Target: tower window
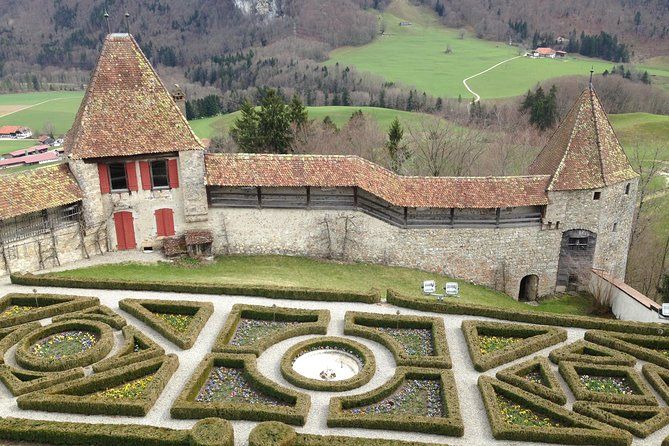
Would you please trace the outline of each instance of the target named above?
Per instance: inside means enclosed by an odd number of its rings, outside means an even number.
[[[631,183],[627,183],[625,187],[625,195],[629,195],[631,186]]]
[[[111,187],[111,191],[128,190],[128,185],[125,164],[123,163],[109,163],[109,172]]]
[[[570,237],[568,240],[568,248],[571,250],[583,250],[587,249],[588,245],[588,237]]]
[[[593,200],[600,200],[601,196],[601,192],[600,191],[596,191],[593,196]]]
[[[613,223],[613,227],[612,231],[615,232],[617,231],[618,224],[619,223],[615,222]]]
[[[163,188],[168,188],[169,186],[168,174],[167,161],[163,160],[158,160],[154,161],[151,161],[150,165],[151,169],[152,188],[156,189]]]

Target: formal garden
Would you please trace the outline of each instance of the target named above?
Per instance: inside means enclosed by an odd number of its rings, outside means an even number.
[[[633,323],[540,309],[522,304],[490,305],[489,299],[503,299],[490,290],[470,285],[461,289],[461,297],[430,298],[402,289],[374,287],[325,287],[196,280],[139,280],[130,274],[119,280],[83,272],[12,276],[12,284],[2,285],[0,304],[0,440],[3,444],[199,446],[296,446],[357,445],[388,446],[544,444],[613,445],[669,445],[669,334],[661,324]]]

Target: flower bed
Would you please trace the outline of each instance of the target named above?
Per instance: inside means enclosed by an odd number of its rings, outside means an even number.
[[[450,368],[452,364],[446,339],[444,324],[441,318],[418,316],[392,315],[355,312],[347,312],[345,318],[344,334],[358,336],[381,343],[391,351],[397,364],[404,366],[415,366],[445,368]]]
[[[233,420],[241,419],[255,421],[281,421],[291,424],[304,425],[311,401],[308,396],[282,387],[261,375],[256,368],[256,356],[248,354],[244,355],[215,353],[207,355],[188,382],[172,407],[171,414],[173,418],[185,419],[217,417]]]
[[[547,327],[508,323],[467,320],[462,322],[462,329],[474,367],[477,371],[482,372],[538,351],[567,339],[567,332],[563,329],[552,327]]]
[[[289,382],[296,386],[311,390],[336,392],[348,390],[359,387],[370,381],[376,370],[376,364],[373,352],[360,343],[343,338],[333,337],[320,337],[301,342],[291,347],[282,358],[280,366],[283,377]],[[302,355],[320,349],[330,349],[339,350],[350,354],[357,358],[362,367],[360,371],[349,379],[333,381],[311,379],[296,372],[293,367],[294,362]]]
[[[665,407],[656,407],[587,402],[581,401],[577,401],[573,406],[573,410],[577,412],[598,420],[611,426],[626,430],[639,438],[644,438],[661,428],[669,424],[669,408]]]
[[[551,401],[557,404],[563,405],[567,402],[567,398],[555,374],[551,369],[550,364],[546,358],[542,357],[535,357],[535,358],[497,372],[496,377],[500,380],[506,382],[529,392],[533,394]]]
[[[91,297],[74,296],[51,294],[29,294],[13,293],[6,295],[0,299],[0,327],[9,327],[43,319],[66,313],[82,310],[99,304],[99,299]]]
[[[125,366],[132,363],[141,362],[161,356],[165,353],[164,349],[147,336],[132,326],[125,326],[122,330],[124,341],[123,345],[119,348],[115,355],[111,356],[93,364],[93,370],[97,373],[108,370]]]
[[[626,365],[631,366],[636,363],[636,359],[632,356],[614,349],[583,340],[580,340],[575,342],[551,351],[549,357],[552,362],[557,364],[561,361],[581,362],[593,364],[603,364]]]
[[[258,356],[267,348],[289,338],[309,334],[325,334],[330,320],[330,312],[323,310],[308,310],[289,308],[235,304],[217,338],[212,351],[245,354],[253,354]]]
[[[331,398],[327,427],[346,427],[397,430],[421,432],[454,436],[463,436],[464,428],[460,414],[458,397],[452,372],[447,370],[420,368],[398,367],[394,376],[389,382],[378,388],[364,394],[351,396]]]
[[[624,404],[647,405],[658,405],[657,401],[650,390],[643,382],[633,367],[610,365],[593,365],[582,363],[574,363],[566,361],[561,361],[558,368],[560,373],[569,386],[577,400],[581,400]]]
[[[639,359],[650,362],[665,368],[669,368],[669,357],[667,353],[669,350],[669,336],[661,335],[651,335],[629,334],[598,331],[588,331],[585,335],[585,339],[600,345],[627,353]]]

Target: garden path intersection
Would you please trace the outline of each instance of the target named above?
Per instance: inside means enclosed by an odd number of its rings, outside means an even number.
[[[564,328],[567,339],[480,373],[474,369],[462,327],[463,321],[495,321],[484,317],[436,314],[404,308],[400,309],[401,316],[428,316],[442,319],[445,327],[446,338],[452,361],[452,370],[459,399],[461,417],[464,422],[464,436],[456,437],[423,433],[355,428],[328,428],[327,423],[330,398],[362,394],[380,387],[392,379],[397,366],[392,352],[380,343],[359,337],[344,335],[344,315],[349,311],[395,315],[399,308],[385,303],[378,304],[301,301],[239,296],[219,296],[181,293],[54,288],[37,287],[37,293],[96,297],[104,305],[126,318],[128,324],[136,328],[162,347],[166,353],[178,356],[179,366],[153,406],[143,418],[120,416],[94,415],[86,416],[71,414],[18,409],[15,399],[5,386],[0,386],[0,417],[10,417],[90,423],[139,424],[184,429],[190,429],[197,420],[171,419],[170,409],[196,370],[197,366],[212,350],[234,304],[266,306],[271,310],[272,306],[313,310],[327,310],[331,314],[326,335],[344,337],[359,342],[372,351],[376,364],[376,370],[370,381],[356,389],[340,392],[318,392],[296,387],[283,378],[280,365],[282,357],[291,346],[319,335],[296,336],[274,344],[261,353],[256,363],[260,374],[281,386],[311,396],[311,404],[304,427],[296,427],[297,432],[324,435],[336,435],[416,441],[457,446],[522,444],[530,446],[545,444],[521,441],[494,440],[477,381],[481,374],[494,377],[497,372],[538,356],[546,357],[553,350],[583,339],[586,330],[578,328]],[[214,310],[192,348],[185,350],[180,349],[142,321],[119,309],[119,301],[126,298],[177,301],[211,302]],[[233,421],[236,445],[246,445],[250,431],[259,423],[248,421]],[[632,445],[659,445],[669,434],[669,426],[665,426],[643,439],[634,438]],[[575,399],[566,382],[558,372],[557,364],[549,363],[567,397],[566,408],[571,409]],[[0,286],[0,297],[12,293],[32,293],[33,287],[13,285],[5,281]],[[119,331],[114,333],[115,345],[107,357],[115,355],[122,346],[123,337]],[[14,355],[16,347],[11,347],[4,356],[6,364],[15,366]],[[661,407],[667,407],[659,395],[651,388],[652,395]],[[634,368],[640,376],[644,361],[638,360]],[[86,375],[92,375],[91,367],[85,367]],[[42,325],[49,323],[51,319],[44,319]]]

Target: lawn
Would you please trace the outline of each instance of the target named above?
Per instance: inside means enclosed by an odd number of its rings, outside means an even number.
[[[654,155],[654,148],[659,146],[662,150],[659,153],[659,159],[669,161],[669,146],[666,141],[669,141],[669,115],[658,115],[646,113],[629,113],[625,114],[612,114],[609,117],[616,133],[629,155],[632,155],[638,145],[643,159],[647,159]]]
[[[323,107],[308,107],[309,119],[321,121],[328,115],[338,127],[343,126],[350,118],[355,111],[360,110],[365,114],[375,119],[382,130],[386,130],[390,125],[393,119],[397,116],[403,125],[414,125],[427,118],[432,118],[432,116],[424,113],[416,113],[383,108],[371,107],[337,106],[325,106]],[[233,112],[233,113],[189,121],[195,133],[202,138],[211,138],[222,133],[227,133],[234,123],[236,119],[240,116],[240,112]]]
[[[417,297],[422,296],[420,286],[424,280],[436,280],[441,287],[449,279],[440,275],[413,269],[359,263],[347,264],[296,257],[276,256],[227,256],[217,258],[215,262],[196,266],[174,264],[163,262],[156,264],[138,264],[134,263],[102,265],[54,273],[60,277],[98,279],[112,279],[121,277],[126,280],[204,283],[229,283],[253,285],[263,285],[361,291],[367,291],[372,288],[384,290],[391,288],[400,292]],[[521,303],[502,293],[459,280],[460,286],[460,301],[488,305],[510,309],[539,310],[567,314],[585,314],[590,305],[589,299],[576,296],[567,296],[543,301],[536,307]]]
[[[36,133],[42,131],[47,123],[52,124],[57,135],[61,135],[68,131],[72,124],[83,95],[82,91],[58,91],[54,92],[43,92],[0,95],[0,125],[19,125],[29,127]]]
[[[385,34],[376,38],[372,43],[363,46],[339,48],[330,53],[329,64],[351,65],[362,71],[372,72],[388,80],[415,86],[420,91],[425,91],[435,96],[472,98],[461,81],[504,60],[518,55],[518,48],[504,43],[485,41],[467,34],[461,40],[458,30],[446,28],[431,19],[431,14],[398,0],[389,11],[381,15],[385,28]],[[598,73],[611,68],[612,62],[571,56],[563,60],[518,58],[468,82],[470,87],[484,98],[500,98],[521,95],[539,82],[549,78],[574,74],[587,75],[592,66]],[[400,21],[411,20],[412,26],[399,26]],[[452,51],[449,55],[444,52],[449,45]]]
[[[28,139],[26,140],[0,140],[0,156],[13,151],[20,149],[24,149],[39,144],[39,141],[34,139]]]

